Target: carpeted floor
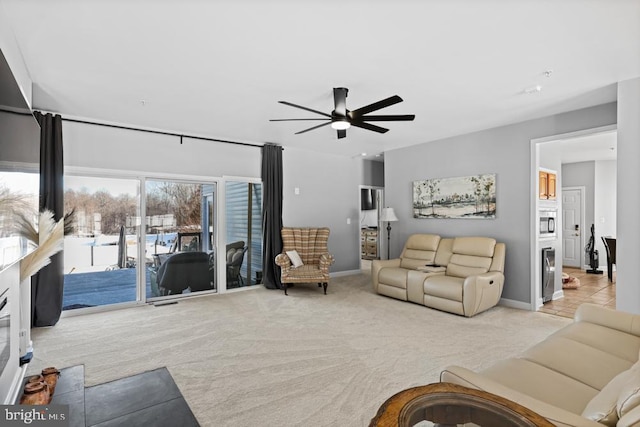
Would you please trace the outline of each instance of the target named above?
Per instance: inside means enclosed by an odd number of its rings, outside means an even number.
[[[27,373],[36,372],[47,366],[63,367],[85,364],[85,383],[89,386],[166,366],[202,426],[367,426],[381,404],[393,394],[408,387],[436,382],[440,371],[447,365],[456,364],[475,369],[485,368],[496,360],[517,354],[569,323],[570,319],[540,313],[497,307],[470,319],[373,294],[367,274],[332,279],[326,296],[314,285],[297,285],[285,297],[282,292],[259,288],[249,291],[184,300],[176,304],[157,307],[150,306],[64,318],[55,327],[32,330],[35,353]]]

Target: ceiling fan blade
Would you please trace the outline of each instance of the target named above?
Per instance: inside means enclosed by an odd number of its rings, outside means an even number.
[[[351,121],[351,125],[354,126],[380,133],[385,133],[389,131],[389,129],[384,128],[364,122],[358,121]]]
[[[348,89],[344,88],[333,88],[334,100],[334,104],[335,108],[334,111],[337,116],[345,117],[347,113],[346,104],[346,98],[348,93]]]
[[[271,119],[268,121],[306,121],[311,120],[315,121],[322,120],[329,120],[325,118],[297,118],[295,119]]]
[[[296,135],[299,134],[305,133],[309,131],[314,130],[321,127],[328,125],[332,122],[328,121],[325,123],[323,123],[321,124],[295,133]]]
[[[411,121],[415,119],[415,115],[368,115],[364,116],[358,117],[358,120],[367,121]]]
[[[396,104],[403,101],[398,95],[395,95],[390,97],[374,103],[357,109],[350,112],[350,117],[355,118],[380,109]]]
[[[331,118],[331,115],[323,112],[312,109],[302,106],[285,101],[278,101],[279,103],[297,108],[298,108],[311,112],[325,116]]]
[[[346,130],[344,129],[339,129],[341,130],[337,130],[337,137],[338,139],[345,138],[346,136]]]

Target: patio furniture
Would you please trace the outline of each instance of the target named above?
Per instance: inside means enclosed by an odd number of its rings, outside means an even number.
[[[244,280],[241,274],[241,267],[244,261],[244,256],[248,249],[247,245],[236,249],[232,248],[227,250],[227,287],[235,287],[244,286]],[[244,246],[244,242],[241,242]]]
[[[245,246],[245,247],[234,252],[233,256],[231,258],[231,262],[227,262],[227,287],[233,287],[244,286],[244,279],[241,274],[240,269],[244,260],[244,255],[249,248]]]
[[[177,252],[193,252],[202,251],[201,232],[179,232],[176,237],[170,249],[170,253]]]
[[[213,289],[209,271],[209,255],[204,252],[184,252],[173,255],[164,262],[157,271],[157,281],[160,295],[172,295],[181,293],[188,288],[193,292]]]

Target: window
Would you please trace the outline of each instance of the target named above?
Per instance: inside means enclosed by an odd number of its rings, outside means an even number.
[[[37,221],[39,190],[39,173],[8,171],[0,171],[0,268],[16,261],[27,250],[22,246],[26,243],[18,237],[14,228],[15,220],[14,214],[19,213],[27,217],[32,216],[33,224]]]
[[[64,206],[65,212],[75,211],[72,233],[65,236],[64,243],[64,281],[63,310],[67,310],[136,301],[138,297],[137,277],[139,224],[135,219],[140,217],[140,188],[138,180],[128,179],[66,175],[65,179]]]
[[[227,181],[225,189],[227,260],[227,288],[235,288],[254,285],[261,283],[262,273],[262,185],[258,183],[235,181]]]

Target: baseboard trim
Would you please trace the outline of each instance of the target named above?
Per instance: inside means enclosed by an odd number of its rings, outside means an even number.
[[[344,270],[346,271],[331,272],[330,275],[331,278],[339,277],[355,275],[363,273],[362,272],[362,270]]]
[[[519,309],[529,311],[533,311],[530,303],[527,303],[515,300],[501,298],[499,304],[499,305],[511,308]]]

